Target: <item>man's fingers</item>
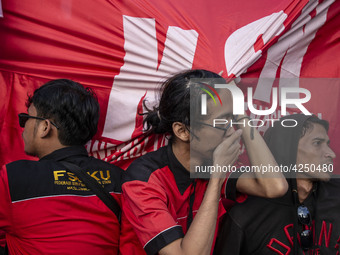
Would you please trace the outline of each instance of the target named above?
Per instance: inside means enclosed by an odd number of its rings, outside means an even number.
[[[239,144],[241,135],[242,135],[242,131],[243,130],[239,129],[237,130],[225,139],[219,146],[220,147],[225,147],[225,146],[229,147],[234,144]]]
[[[237,129],[236,131],[231,134],[231,135],[226,138],[229,139],[233,142],[234,142],[241,137],[242,133],[242,130],[241,129]]]

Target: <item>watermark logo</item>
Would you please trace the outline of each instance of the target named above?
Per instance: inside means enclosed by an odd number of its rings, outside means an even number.
[[[308,102],[311,98],[311,92],[304,88],[300,88],[282,87],[280,90],[280,95],[281,115],[287,115],[287,109],[288,104],[293,109],[293,105],[300,110],[303,114],[308,115],[313,115],[302,105]],[[234,84],[214,84],[215,88],[220,89],[228,89],[231,93],[233,101],[233,115],[239,115],[245,113],[245,106],[244,108],[245,97],[241,89]],[[278,88],[272,88],[272,105],[269,109],[263,110],[259,110],[254,107],[253,102],[253,92],[251,87],[247,87],[247,100],[248,108],[250,112],[256,115],[268,115],[274,113],[278,106]],[[207,115],[207,98],[206,94],[201,94],[201,115]],[[297,95],[303,94],[306,96],[302,98],[290,98],[292,94]],[[220,99],[219,95],[213,87],[209,86],[212,90],[213,88],[216,95],[217,94],[219,99]],[[207,93],[214,99],[215,104],[217,104],[211,93]],[[208,92],[204,88],[203,91]]]
[[[211,86],[205,83],[200,83],[206,87],[207,88],[199,88],[203,91],[207,93],[206,94],[202,94],[201,103],[202,107],[201,108],[201,114],[204,115],[208,114],[207,113],[207,95],[208,94],[210,96],[214,102],[215,106],[217,105],[215,98],[212,93],[208,90],[206,89],[209,89],[215,94],[219,101],[222,107],[223,105],[222,101],[217,91]]]
[[[268,107],[257,107],[254,102],[253,89],[252,87],[247,87],[247,98],[241,89],[233,82],[227,84],[222,81],[210,81],[209,84],[199,81],[202,86],[200,89],[205,93],[200,94],[201,100],[201,108],[200,110],[201,116],[206,116],[215,110],[210,108],[210,113],[208,111],[208,94],[217,107],[217,98],[220,102],[220,105],[223,106],[223,103],[219,94],[227,92],[230,93],[233,107],[232,112],[234,118],[230,119],[214,119],[210,125],[216,128],[224,128],[235,125],[249,125],[247,126],[259,128],[265,126],[274,126],[274,122],[278,121],[280,118],[272,118],[272,117],[280,115],[284,116],[288,114],[287,108],[293,108],[305,115],[312,115],[312,113],[306,109],[305,104],[311,100],[311,92],[305,88],[295,87],[276,87],[268,88],[271,92],[271,102]],[[237,121],[237,116],[245,114],[245,109],[246,105],[250,113],[256,116],[273,116],[271,117],[260,117],[247,120],[241,117],[241,122]],[[295,127],[298,123],[293,119],[286,119],[281,121],[281,125],[284,127]]]

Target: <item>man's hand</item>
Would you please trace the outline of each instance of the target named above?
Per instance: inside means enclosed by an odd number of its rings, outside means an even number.
[[[242,134],[242,130],[238,130],[234,132],[230,131],[227,132],[229,133],[232,132],[222,143],[218,145],[213,154],[213,164],[214,166],[218,165],[222,167],[225,166],[233,165],[234,163],[237,159],[240,154],[240,139]],[[214,178],[220,178],[224,180],[227,174],[222,171],[220,172],[215,171],[217,172],[212,173],[211,177]]]

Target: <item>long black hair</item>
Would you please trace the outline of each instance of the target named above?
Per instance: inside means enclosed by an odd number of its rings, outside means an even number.
[[[160,90],[161,94],[159,105],[152,110],[147,108],[144,100],[143,105],[147,110],[146,116],[143,123],[146,124],[146,130],[155,133],[161,134],[168,133],[173,135],[172,124],[175,122],[180,122],[184,124],[188,127],[190,126],[190,99],[194,101],[194,106],[192,105],[191,113],[197,117],[199,116],[200,110],[200,99],[199,95],[203,93],[201,89],[202,84],[198,79],[204,79],[205,83],[212,85],[218,81],[220,84],[222,79],[224,84],[225,83],[224,79],[219,75],[213,72],[200,69],[195,70],[190,70],[179,73],[166,80],[162,85]]]

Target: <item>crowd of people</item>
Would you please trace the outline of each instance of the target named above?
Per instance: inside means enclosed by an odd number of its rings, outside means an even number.
[[[160,254],[223,254],[227,255],[248,254],[340,254],[340,226],[338,218],[340,211],[340,181],[331,174],[335,155],[329,145],[328,122],[313,115],[294,114],[288,117],[296,121],[297,125],[293,127],[283,127],[277,122],[262,136],[256,129],[246,124],[249,117],[245,115],[233,115],[232,95],[228,90],[216,89],[224,107],[214,107],[213,97],[206,100],[209,114],[202,114],[200,106],[205,91],[201,87],[227,83],[219,74],[204,70],[189,70],[174,75],[164,82],[160,90],[161,97],[157,107],[150,109],[145,105],[145,132],[163,134],[169,138],[168,145],[138,158],[125,171],[114,165],[89,156],[84,146],[96,133],[99,117],[99,105],[94,93],[77,82],[65,79],[53,80],[40,87],[27,100],[27,113],[19,113],[19,125],[24,129],[22,134],[26,154],[38,157],[39,161],[19,160],[3,166],[0,171],[0,228],[5,234],[3,254]],[[194,175],[194,166],[234,166],[241,152],[240,141],[245,145],[250,166],[258,166],[258,171],[225,173],[216,170],[203,178]],[[304,166],[295,171],[262,171],[263,166]],[[232,120],[236,125],[215,126],[213,119]]]

